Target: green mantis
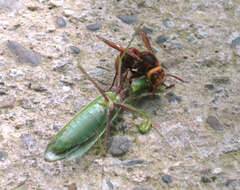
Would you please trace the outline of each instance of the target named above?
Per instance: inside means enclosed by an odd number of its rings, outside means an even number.
[[[141,133],[146,133],[151,128],[152,121],[149,115],[144,112],[133,107],[128,105],[122,104],[123,100],[120,99],[120,89],[119,85],[116,92],[104,92],[86,72],[79,63],[80,69],[94,85],[98,90],[102,94],[95,99],[86,106],[81,109],[58,133],[52,138],[46,148],[44,156],[46,161],[54,161],[62,159],[66,159],[70,160],[74,158],[79,157],[85,154],[99,139],[105,132],[107,137],[109,133],[109,128],[111,124],[118,115],[121,108],[138,114],[144,117],[144,121],[140,124],[139,129]],[[148,83],[146,79],[139,79],[130,86],[129,94],[132,96],[139,94],[144,91],[149,89]],[[129,48],[130,42],[128,46]],[[123,54],[124,57],[124,51]]]
[[[60,130],[50,141],[46,149],[45,154],[45,159],[48,161],[55,161],[61,159],[72,159],[76,157],[79,157],[86,153],[96,142],[104,133],[107,129],[107,112],[107,108],[110,108],[110,115],[108,116],[110,119],[110,124],[112,123],[119,113],[120,107],[141,115],[146,119],[140,124],[139,129],[141,133],[146,133],[150,129],[151,125],[151,119],[146,113],[131,106],[121,104],[120,99],[115,93],[111,92],[106,92],[105,94],[109,100],[105,101],[103,95],[99,96],[82,109]],[[136,95],[148,89],[148,82],[144,79],[139,79],[131,85],[131,93]],[[137,88],[134,87],[137,86]]]

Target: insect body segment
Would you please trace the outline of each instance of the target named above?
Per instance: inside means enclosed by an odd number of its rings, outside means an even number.
[[[136,28],[136,29],[138,33],[141,37],[144,43],[148,50],[149,51],[142,51],[142,52],[135,48],[129,48],[125,55],[122,59],[122,68],[121,75],[123,75],[124,73],[125,79],[129,71],[132,75],[130,78],[130,84],[134,78],[138,78],[142,76],[146,76],[152,88],[152,90],[153,94],[156,90],[158,86],[162,84],[166,86],[164,83],[163,79],[167,76],[170,76],[182,82],[184,82],[183,80],[178,77],[174,75],[169,74],[165,74],[165,73],[158,60],[154,54],[153,53],[152,48],[146,34],[139,28]],[[110,89],[113,87],[116,78],[118,65],[119,63],[119,58],[124,49],[123,47],[101,37],[97,36],[98,38],[111,47],[121,52],[117,57],[115,63],[115,67],[116,71],[114,79]],[[171,86],[167,86],[169,88],[173,87],[175,85],[169,85]]]
[[[79,113],[73,117],[73,119],[68,122],[51,140],[46,149],[45,154],[45,159],[48,161],[53,161],[64,158],[69,157],[71,158],[76,152],[80,152],[79,156],[83,154],[87,151],[84,146],[90,143],[93,144],[97,141],[99,135],[101,135],[105,132],[106,128],[106,106],[101,105],[104,101],[103,97],[99,96],[94,100],[82,109],[81,109]],[[114,101],[120,102],[119,98],[117,98],[115,94],[107,91],[106,95]],[[115,114],[111,114],[111,117]]]

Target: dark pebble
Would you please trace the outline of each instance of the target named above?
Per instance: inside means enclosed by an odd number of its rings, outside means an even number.
[[[240,45],[240,36],[238,37],[233,40],[232,39],[231,46],[233,48],[234,48],[239,45]]]
[[[62,17],[58,17],[56,21],[57,26],[60,27],[66,27],[67,24],[64,18]]]
[[[214,85],[212,84],[205,84],[204,88],[211,90],[215,89],[214,88]]]
[[[143,29],[141,30],[147,34],[149,34],[153,33],[153,29],[143,26],[141,29]]]
[[[22,108],[27,109],[32,109],[34,106],[33,100],[31,99],[24,99],[20,101],[20,104]]]
[[[109,190],[113,190],[114,188],[114,186],[110,180],[106,180],[106,182],[107,186],[108,184]]]
[[[16,30],[22,26],[20,24],[16,24],[14,25],[7,30],[12,31]]]
[[[173,49],[183,49],[184,47],[184,45],[182,43],[178,42],[174,43],[172,43],[170,48]]]
[[[22,142],[26,147],[30,149],[31,148],[34,146],[35,146],[36,142],[33,140],[31,138],[29,134],[22,134],[20,137]]]
[[[43,92],[47,91],[47,89],[39,83],[34,81],[32,82],[30,82],[28,86],[28,88],[37,92]]]
[[[168,184],[172,183],[172,177],[169,175],[163,175],[161,178],[164,183]]]
[[[176,96],[173,92],[170,92],[165,95],[165,96],[168,100],[170,102],[178,102],[178,103],[182,101],[182,98],[180,96]]]
[[[26,126],[26,127],[30,128],[34,127],[35,121],[34,119],[29,119],[31,120],[26,120],[25,124]]]
[[[191,104],[192,107],[198,107],[199,105],[197,101],[192,101]]]
[[[64,62],[66,63],[62,62],[64,63],[61,62],[59,63],[58,63],[53,67],[53,71],[54,71],[58,72],[63,73],[67,71],[68,71],[69,65],[70,64],[72,63],[68,63]]]
[[[75,54],[79,54],[80,53],[80,49],[78,47],[74,46],[70,46],[70,48]]]
[[[4,97],[0,102],[0,108],[10,108],[14,107],[15,101],[16,103],[16,98],[12,96],[6,96],[8,97]]]
[[[144,164],[145,161],[143,160],[131,160],[129,161],[122,161],[122,163],[121,164],[125,166],[132,166]]]
[[[91,31],[95,31],[99,30],[102,26],[101,24],[95,23],[97,24],[93,24],[87,25],[87,29]]]
[[[138,22],[138,18],[134,16],[123,15],[119,15],[118,18],[123,22],[127,24],[132,24]]]
[[[163,25],[168,28],[170,28],[174,27],[175,24],[174,23],[171,19],[167,18],[168,19],[163,20]]]
[[[170,38],[167,36],[163,35],[159,35],[156,40],[156,43],[160,44],[165,42]]]
[[[114,136],[111,141],[111,144],[109,149],[109,153],[113,155],[114,156],[120,156],[126,153],[129,149],[131,145],[131,143],[128,139],[127,137],[121,136]]]
[[[150,186],[137,186],[132,189],[134,190],[155,190]]]
[[[215,116],[208,116],[208,119],[207,117],[206,121],[209,125],[210,127],[216,131],[218,131],[223,130],[223,126],[222,125],[219,121]]]
[[[204,183],[211,183],[213,181],[208,177],[206,176],[202,176],[201,178],[201,182]]]
[[[13,41],[8,41],[7,44],[8,49],[9,49],[18,60],[19,62],[23,63],[27,63],[31,65],[32,66],[37,66],[41,64],[41,60],[39,56],[35,53],[32,51],[27,49],[17,42]]]
[[[228,84],[230,81],[229,77],[221,76],[223,77],[217,77],[213,79],[213,82],[218,85],[223,84]]]
[[[3,160],[7,158],[8,157],[8,153],[3,151],[0,151],[0,160]]]
[[[0,91],[0,96],[8,94],[6,92],[2,91]]]
[[[240,187],[240,179],[227,179],[225,183],[223,184],[228,187],[232,187],[232,189],[239,189],[236,187]]]
[[[67,186],[68,188],[68,190],[77,190],[77,184],[76,183],[72,183]]]

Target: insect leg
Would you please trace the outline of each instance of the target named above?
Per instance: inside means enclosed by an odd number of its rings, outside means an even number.
[[[99,39],[111,47],[121,52],[123,52],[127,49],[126,54],[140,61],[141,60],[140,57],[139,57],[136,55],[128,51],[129,48],[127,48],[126,49],[121,46],[114,43],[104,38],[97,35],[98,40]]]
[[[78,60],[78,66],[80,70],[81,70],[83,74],[87,76],[88,80],[90,80],[98,90],[104,98],[106,102],[107,100],[109,103],[109,98],[107,96],[104,92],[104,90],[99,87],[96,82],[92,79],[81,65],[80,62],[80,60]]]
[[[121,73],[122,63],[122,59],[128,51],[129,48],[136,35],[136,33],[135,31],[129,43],[128,44],[128,45],[124,51],[123,51],[121,56],[120,57],[119,63],[118,65],[118,69],[117,73],[118,71],[117,85],[116,94],[119,94],[121,89]]]
[[[148,38],[145,32],[144,32],[139,28],[141,27],[135,28],[136,31],[138,31],[138,33],[141,37],[144,43],[148,50],[152,52],[153,54],[153,51]]]
[[[174,78],[182,82],[186,82],[185,81],[178,77],[174,75],[170,74],[165,74],[164,78],[165,77],[168,77],[169,76]]]
[[[108,139],[110,132],[110,108],[109,107],[105,108],[107,109],[106,112],[106,131],[105,136],[104,149],[107,150],[107,145]]]
[[[167,85],[163,83],[163,84],[166,88],[167,89],[168,89],[172,88],[176,85],[174,84]]]
[[[142,133],[145,133],[149,131],[152,125],[152,120],[150,116],[146,113],[138,109],[133,107],[133,106],[121,104],[119,103],[113,102],[115,106],[117,106],[128,111],[130,111],[134,113],[136,113],[144,117],[145,119],[146,120],[142,122],[139,127],[139,131]]]

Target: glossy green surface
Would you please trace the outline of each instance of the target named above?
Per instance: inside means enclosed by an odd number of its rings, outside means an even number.
[[[66,157],[76,153],[77,150],[81,155],[85,153],[96,141],[104,132],[106,129],[106,107],[101,104],[105,102],[102,96],[99,96],[91,102],[77,113],[55,136],[51,139],[46,149],[45,154],[45,159],[48,161],[54,161],[60,159],[66,158]],[[106,92],[107,96],[113,101],[119,101],[113,92]],[[78,151],[82,148],[83,153]]]

